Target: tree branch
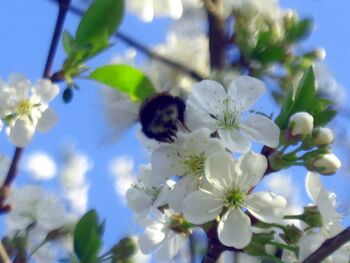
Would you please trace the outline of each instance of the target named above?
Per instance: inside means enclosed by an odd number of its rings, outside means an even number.
[[[55,28],[51,42],[49,52],[47,58],[46,63],[43,74],[43,78],[50,78],[50,73],[60,37],[65,19],[71,0],[59,0],[59,10],[56,22]],[[19,147],[16,147],[6,178],[1,187],[0,204],[0,213],[7,212],[11,210],[11,206],[7,205],[4,205],[4,202],[8,196],[9,189],[17,174],[18,170],[18,166],[24,149]]]
[[[348,242],[350,241],[350,227],[348,227],[336,236],[325,241],[316,251],[303,261],[303,263],[316,263],[321,262],[329,256],[336,251],[342,246]]]
[[[211,69],[222,69],[225,65],[225,50],[227,42],[228,42],[226,37],[224,20],[223,19],[219,12],[222,3],[221,0],[203,0],[206,8],[208,20],[208,28],[209,48]]]
[[[203,76],[194,70],[182,64],[170,59],[163,56],[155,52],[148,47],[142,43],[134,39],[126,34],[121,32],[118,32],[114,34],[115,37],[121,40],[125,43],[135,48],[149,57],[157,60],[171,67],[183,72],[183,73],[188,75],[194,79],[198,81],[205,79],[205,76]],[[70,6],[69,11],[73,13],[74,14],[81,16],[84,14],[84,11],[79,8],[74,6]],[[53,1],[58,2],[58,0],[50,0]]]

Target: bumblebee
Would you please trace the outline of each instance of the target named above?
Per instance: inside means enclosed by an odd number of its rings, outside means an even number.
[[[184,124],[184,115],[186,106],[183,100],[179,97],[173,96],[166,92],[162,92],[154,95],[146,99],[142,104],[140,108],[139,115],[139,119],[142,126],[142,132],[149,138],[154,139],[161,142],[171,143],[175,141],[179,123]]]

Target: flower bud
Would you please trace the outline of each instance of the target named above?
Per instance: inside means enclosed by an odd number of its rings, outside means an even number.
[[[313,227],[320,227],[323,225],[322,218],[322,217],[317,206],[306,206],[308,207],[304,207],[304,213],[301,218],[304,222]]]
[[[289,126],[291,129],[291,134],[294,136],[300,135],[304,137],[307,135],[311,134],[313,129],[313,120],[314,122],[313,116],[306,112],[297,112],[291,116],[289,122]]]
[[[314,145],[320,146],[324,145],[328,145],[334,142],[334,135],[331,129],[320,127],[322,128],[318,128],[313,131],[314,143]]]
[[[337,156],[335,154],[331,153],[327,153],[327,154],[322,155],[318,158],[313,161],[313,166],[315,170],[319,173],[326,175],[330,175],[335,173],[341,167],[341,163]]]
[[[124,237],[126,238],[122,238],[112,249],[114,255],[114,259],[116,260],[120,260],[120,262],[127,262],[127,259],[131,258],[132,256],[136,254],[137,250],[137,244],[136,240],[132,237]]]

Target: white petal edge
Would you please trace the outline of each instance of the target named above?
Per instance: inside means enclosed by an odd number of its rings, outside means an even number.
[[[251,147],[251,144],[249,140],[240,134],[237,130],[233,129],[227,130],[228,129],[218,130],[219,135],[225,146],[227,148],[233,152],[238,152],[240,153],[249,151]]]
[[[284,212],[286,208],[287,204],[286,200],[283,197],[270,192],[257,192],[259,193],[254,193],[248,196],[247,197],[246,201],[249,212],[258,219],[264,222],[271,223],[277,222],[283,218]]]
[[[218,235],[219,239],[223,244],[227,246],[232,247],[239,249],[246,247],[250,242],[252,237],[252,233],[251,222],[248,216],[242,212],[239,208],[234,208],[226,213],[221,219],[218,225]]]
[[[253,187],[258,184],[258,183],[262,178],[268,166],[266,158],[263,155],[250,151],[240,156],[239,163],[241,173],[237,181],[238,186],[244,191],[247,192]]]
[[[202,191],[197,191],[190,194],[184,199],[183,204],[183,211],[185,219],[190,222],[196,224],[202,224],[210,221],[216,218],[220,213],[222,211],[223,203],[214,196],[214,194],[209,194]]]
[[[48,108],[42,113],[40,120],[39,118],[39,120],[37,125],[37,129],[41,132],[45,133],[47,132],[57,123],[58,119],[56,114],[52,109]]]
[[[231,83],[229,87],[228,92],[236,107],[238,105],[241,110],[244,111],[250,108],[261,96],[265,92],[265,88],[264,83],[257,79],[247,76],[240,76]]]
[[[263,144],[273,148],[277,147],[279,144],[280,130],[278,126],[274,122],[268,118],[259,114],[251,114],[246,121],[240,124],[241,130],[253,140],[257,141]]]

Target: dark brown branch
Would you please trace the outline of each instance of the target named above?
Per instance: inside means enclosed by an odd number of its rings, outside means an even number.
[[[316,251],[303,261],[303,263],[316,263],[321,262],[329,256],[336,251],[342,246],[348,242],[350,241],[350,227],[348,227],[336,236],[325,241]]]
[[[52,38],[50,47],[43,74],[44,79],[45,78],[50,78],[51,76],[51,70],[54,58],[55,55],[63,27],[64,22],[68,9],[69,9],[71,0],[60,0],[58,1],[59,5],[59,12],[58,14],[54,32]]]
[[[221,0],[205,0],[204,3],[208,3],[204,6],[206,6],[208,21],[208,31],[209,45],[210,61],[211,69],[222,69],[225,65],[225,49],[228,42],[225,32],[225,27],[223,18],[218,14],[217,10],[221,10],[219,5]]]
[[[53,62],[62,30],[64,22],[71,0],[59,0],[59,10],[54,32],[53,34],[47,59],[43,74],[43,78],[51,78],[50,73]],[[10,211],[10,206],[3,204],[8,196],[9,189],[16,176],[18,172],[18,166],[24,149],[22,148],[16,147],[9,169],[4,182],[3,183],[0,190],[1,191],[0,200],[0,213],[6,212]]]
[[[194,70],[182,64],[170,59],[163,56],[155,52],[151,49],[145,45],[129,36],[126,34],[119,31],[119,32],[115,33],[115,37],[121,40],[125,43],[135,48],[149,57],[157,60],[188,75],[194,79],[198,81],[205,79],[205,76],[203,76]],[[71,6],[68,10],[74,14],[81,16],[84,14],[84,11],[77,7],[73,6]],[[52,0],[56,2],[59,0]]]

